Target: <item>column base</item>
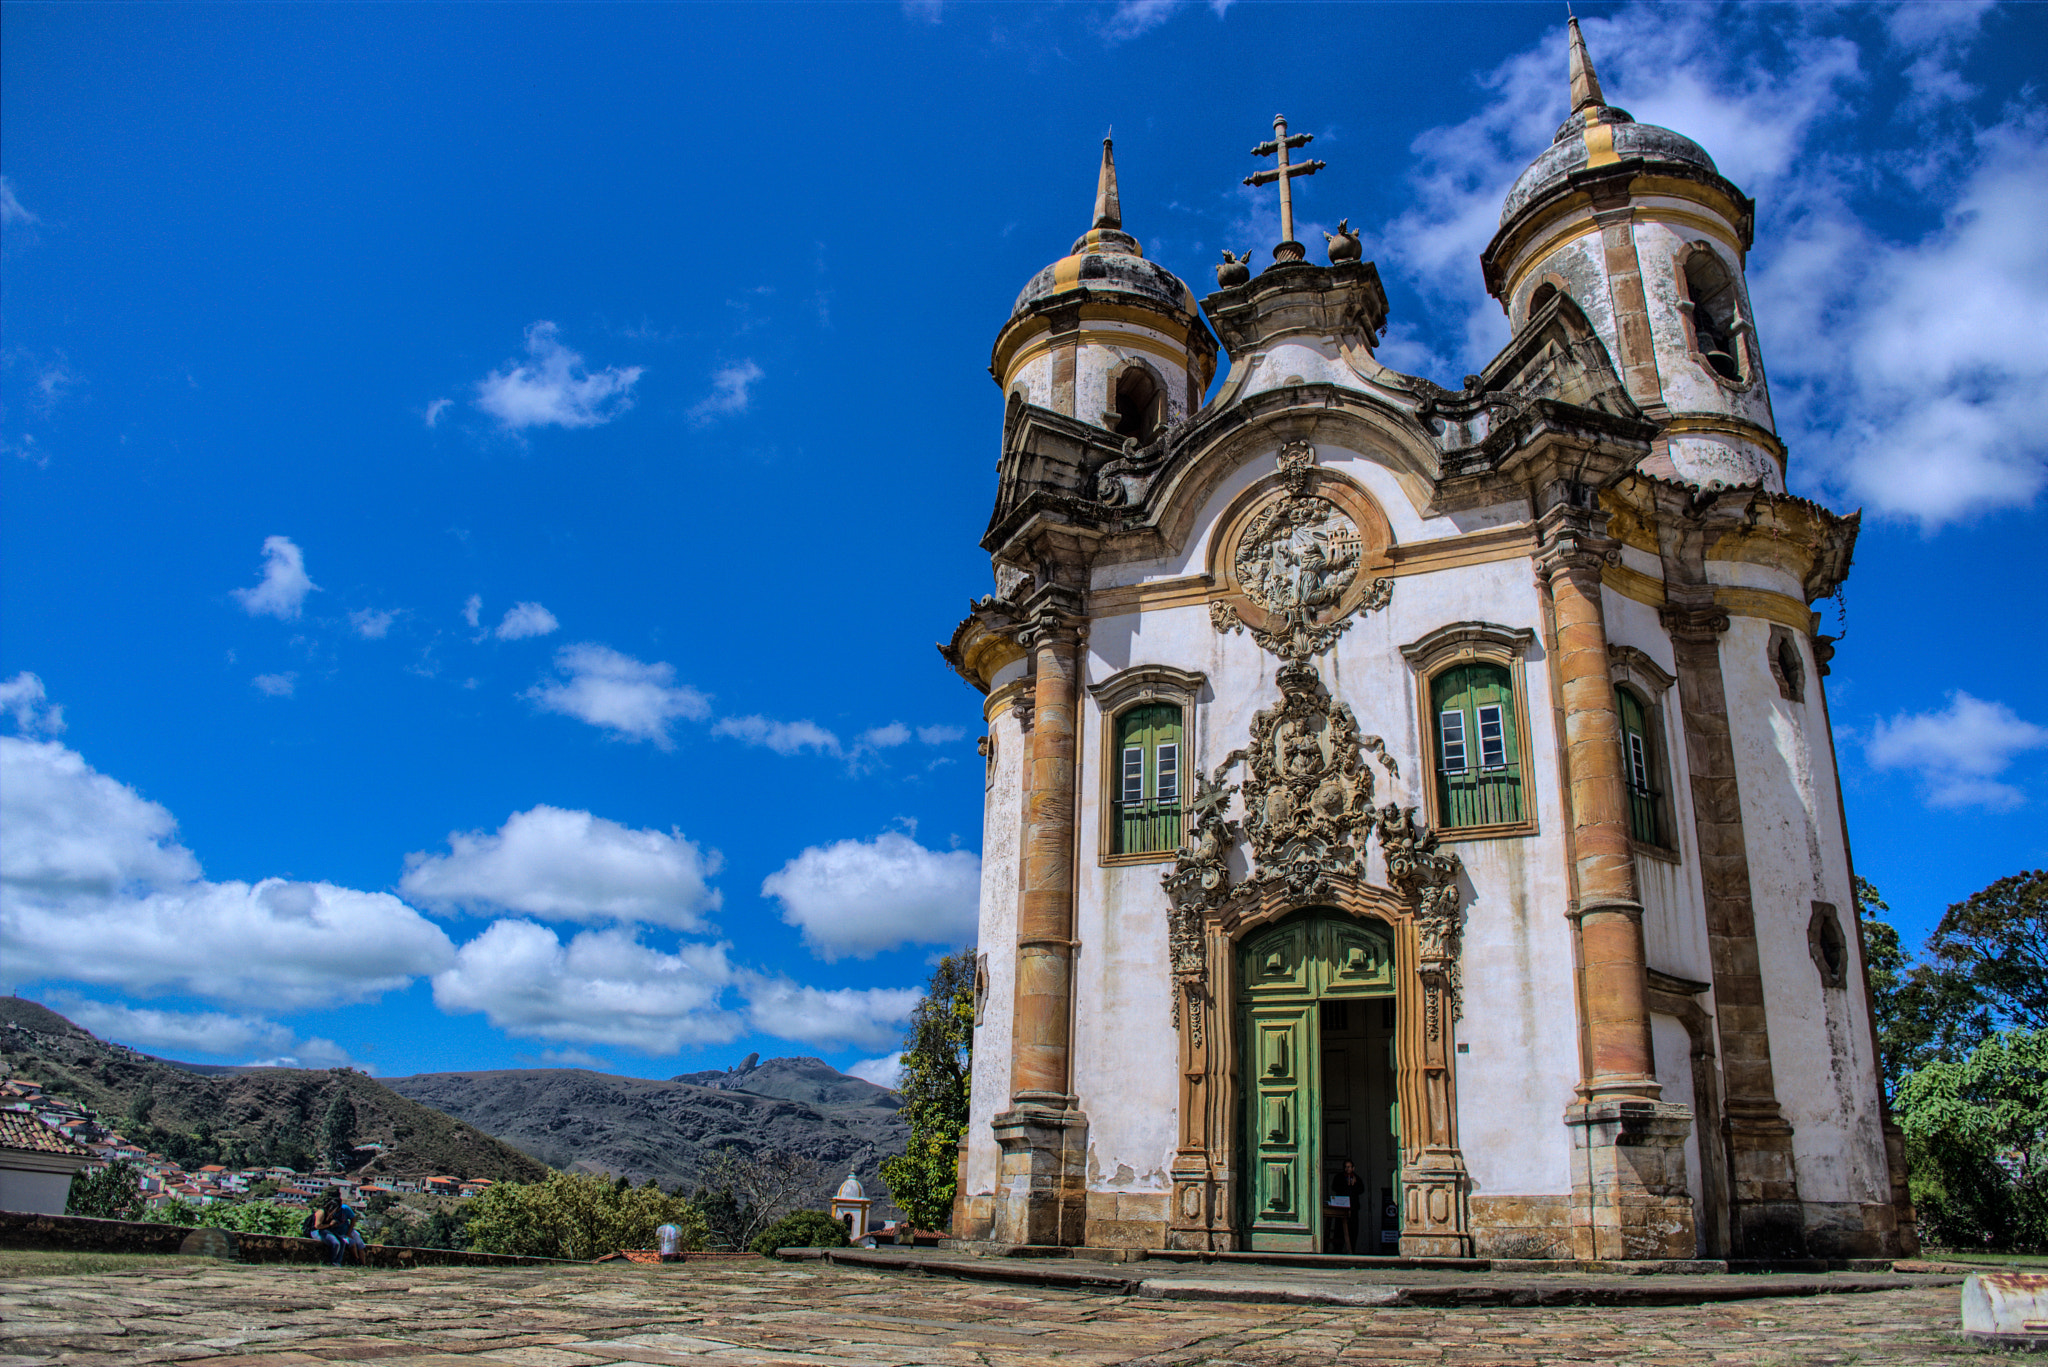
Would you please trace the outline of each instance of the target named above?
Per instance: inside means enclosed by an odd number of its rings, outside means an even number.
[[[1573,1136],[1573,1185],[1570,1234],[1573,1256],[1582,1260],[1645,1260],[1688,1259],[1698,1256],[1695,1218],[1687,1181],[1684,1144],[1692,1125],[1691,1109],[1681,1104],[1633,1100],[1583,1102],[1567,1109],[1565,1121]]]
[[[993,1118],[992,1126],[1000,1151],[992,1235],[995,1243],[1071,1247],[1084,1244],[1086,1225],[1086,1180],[1087,1116],[1078,1110],[1059,1110],[1024,1104]]]
[[[1402,1257],[1471,1257],[1473,1248],[1468,1217],[1468,1176],[1460,1153],[1454,1149],[1426,1149],[1403,1167],[1401,1175],[1402,1208],[1399,1250]]]

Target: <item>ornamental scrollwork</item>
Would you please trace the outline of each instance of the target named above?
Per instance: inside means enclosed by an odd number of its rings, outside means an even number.
[[[1253,719],[1244,785],[1245,830],[1255,853],[1254,883],[1283,883],[1290,894],[1304,899],[1330,894],[1328,875],[1359,873],[1363,840],[1373,828],[1374,780],[1362,757],[1368,746],[1384,751],[1379,737],[1362,737],[1351,708],[1329,696],[1312,666],[1292,661],[1279,669],[1276,680],[1283,694],[1281,704],[1258,712]]]
[[[1454,1020],[1462,1016],[1460,949],[1462,915],[1457,882],[1463,866],[1457,855],[1440,850],[1437,833],[1422,828],[1416,820],[1415,808],[1389,803],[1378,810],[1375,821],[1390,884],[1414,906],[1419,940],[1419,967],[1426,976],[1440,975],[1450,998]],[[1440,1029],[1440,1020],[1426,1022],[1433,1034]]]
[[[1202,1043],[1202,1002],[1208,993],[1204,919],[1230,900],[1232,889],[1227,862],[1228,852],[1241,835],[1240,826],[1223,815],[1238,786],[1224,782],[1225,774],[1243,758],[1242,750],[1228,754],[1212,775],[1195,770],[1195,790],[1190,805],[1194,828],[1162,881],[1169,895],[1169,957],[1174,978],[1173,1023],[1178,1029],[1183,996],[1188,1000],[1195,1043]]]

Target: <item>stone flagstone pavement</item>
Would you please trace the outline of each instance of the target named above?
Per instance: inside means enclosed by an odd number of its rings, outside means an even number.
[[[0,1277],[0,1367],[204,1362],[210,1367],[290,1367],[369,1361],[389,1367],[580,1367],[584,1364],[677,1364],[681,1367],[770,1367],[775,1364],[1025,1367],[1030,1364],[1263,1367],[1302,1363],[1611,1364],[1950,1364],[1979,1354],[1957,1336],[1959,1307],[1954,1285],[1663,1308],[1397,1309],[1174,1301],[881,1273],[816,1263],[385,1271],[248,1265],[172,1258],[135,1269],[99,1274]],[[2048,1360],[2000,1353],[1986,1363]]]

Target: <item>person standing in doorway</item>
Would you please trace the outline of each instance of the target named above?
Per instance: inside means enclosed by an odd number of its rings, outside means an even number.
[[[1360,1215],[1366,1186],[1353,1161],[1347,1158],[1340,1173],[1332,1177],[1329,1195],[1330,1211],[1342,1241],[1344,1253],[1358,1253],[1358,1233],[1360,1226]]]

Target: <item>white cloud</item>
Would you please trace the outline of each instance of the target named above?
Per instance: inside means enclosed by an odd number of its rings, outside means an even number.
[[[511,431],[550,425],[571,428],[593,427],[612,421],[632,406],[632,388],[644,371],[641,366],[611,367],[593,373],[586,369],[583,356],[560,343],[556,324],[542,320],[529,326],[525,334],[526,362],[509,361],[477,384],[476,406]]]
[[[714,734],[737,738],[749,744],[764,747],[782,755],[795,755],[806,749],[836,756],[843,752],[837,735],[808,720],[789,722],[774,721],[755,715],[722,718],[711,728]]]
[[[261,581],[255,588],[231,590],[232,594],[249,615],[270,615],[286,621],[299,618],[306,595],[318,589],[306,573],[302,551],[287,537],[273,534],[263,541],[264,562]]]
[[[558,650],[554,667],[564,678],[540,682],[523,695],[544,709],[585,721],[619,738],[650,741],[663,750],[673,748],[669,727],[675,719],[702,720],[710,714],[709,698],[695,689],[674,683],[674,667],[664,662],[645,663],[601,645],[586,642]]]
[[[38,217],[23,206],[17,196],[12,182],[6,176],[0,176],[0,227],[29,227],[41,222]]]
[[[463,607],[463,614],[465,622],[472,628],[479,628],[482,603],[480,595],[472,593],[465,601]]]
[[[893,1090],[901,1086],[902,1080],[902,1050],[881,1057],[858,1061],[843,1071],[847,1074]]]
[[[289,1052],[272,1057],[251,1060],[243,1066],[306,1069],[325,1069],[341,1066],[348,1066],[374,1074],[376,1069],[352,1058],[347,1051],[333,1041],[325,1038],[314,1037],[296,1042]]]
[[[1999,778],[2021,752],[2048,746],[2048,728],[2025,721],[2002,703],[1983,701],[1961,691],[1950,692],[1948,708],[1938,712],[1902,714],[1878,721],[1865,745],[1866,758],[1876,770],[1908,769],[1917,775],[1930,806],[1949,808],[1982,807],[2002,811],[2025,803],[2024,792]]]
[[[547,635],[558,629],[559,623],[552,613],[540,604],[533,602],[519,602],[506,612],[494,635],[500,640],[515,640]]]
[[[902,1037],[902,1026],[923,996],[917,988],[822,989],[799,985],[785,978],[743,973],[740,983],[747,998],[747,1019],[754,1030],[822,1048],[850,1047],[883,1048]]]
[[[279,1023],[252,1016],[205,1011],[187,1012],[134,1007],[91,1000],[64,993],[52,993],[48,1000],[63,1014],[95,1035],[145,1051],[179,1057],[194,1053],[221,1056],[288,1053],[297,1047],[293,1032]]]
[[[751,402],[751,387],[765,376],[762,370],[751,358],[719,369],[713,374],[712,393],[689,409],[690,416],[700,424],[717,418],[745,413]]]
[[[1948,0],[1944,3],[1899,3],[1887,17],[1887,27],[1896,46],[1916,55],[1906,74],[1911,93],[1905,107],[1908,114],[1923,114],[1942,105],[1967,100],[1978,92],[1963,79],[1958,68],[1970,42],[1976,38],[1984,15],[1993,7],[1992,0]]]
[[[808,848],[762,882],[762,894],[781,901],[783,920],[801,929],[806,944],[827,961],[846,956],[865,958],[902,944],[956,943],[972,939],[977,925],[980,857],[968,851],[933,851],[898,832],[887,832],[870,841],[849,840]]]
[[[883,726],[872,728],[861,735],[860,744],[873,748],[891,748],[905,744],[911,739],[911,729],[900,722],[892,722]]]
[[[252,678],[252,686],[270,697],[288,697],[294,694],[297,675],[296,671],[288,671],[280,673],[262,674]]]
[[[931,24],[938,24],[942,20],[943,0],[902,0],[902,12],[908,17],[915,18]]]
[[[348,616],[351,627],[362,639],[384,639],[397,615],[391,611],[363,609],[351,611]]]
[[[175,840],[175,822],[168,810],[93,769],[61,743],[0,739],[0,938],[0,958],[17,984],[55,977],[145,993],[172,991],[260,1009],[288,1010],[373,998],[445,966],[454,950],[444,932],[395,897],[313,882],[266,879],[254,883],[206,881],[193,854]]]
[[[431,429],[437,427],[439,420],[448,408],[452,406],[453,400],[445,397],[435,399],[428,404],[423,414],[425,426]]]
[[[642,945],[630,928],[582,931],[565,944],[549,929],[527,920],[499,920],[459,950],[452,965],[434,977],[434,998],[440,1009],[453,1013],[481,1012],[496,1027],[516,1036],[580,1045],[613,1045],[656,1056],[675,1053],[685,1045],[729,1042],[745,1029],[741,1016],[720,1001],[735,975],[722,946],[684,944],[673,955]]]
[[[951,744],[961,741],[966,735],[964,728],[950,725],[934,725],[917,728],[917,738],[924,744],[933,746]]]
[[[1888,516],[1918,521],[1927,530],[1998,507],[2028,504],[2048,482],[2048,328],[2048,241],[2039,228],[2048,210],[2048,123],[2034,115],[1980,133],[1967,154],[1971,167],[1941,226],[1913,244],[1886,243],[1832,194],[1817,190],[1806,202],[1778,252],[1752,277],[1761,337],[1776,365],[1780,428],[1812,473]]]
[[[681,930],[702,928],[705,914],[720,906],[720,894],[706,883],[721,865],[717,852],[706,853],[676,830],[635,829],[582,812],[542,805],[510,816],[497,832],[453,832],[448,855],[408,854],[400,892],[431,909],[521,913],[553,920],[645,922]]]
[[[12,678],[0,683],[0,711],[5,711],[12,719],[17,729],[25,736],[46,736],[60,734],[66,729],[62,707],[48,705],[44,684],[38,675],[24,670]]]

